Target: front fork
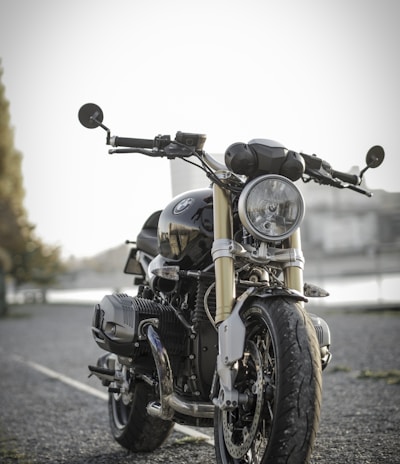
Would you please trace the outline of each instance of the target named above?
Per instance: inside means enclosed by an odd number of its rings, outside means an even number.
[[[216,317],[215,322],[218,324],[225,320],[231,313],[236,296],[235,283],[235,279],[234,260],[232,256],[226,255],[214,255],[215,273],[216,309]],[[214,205],[214,240],[227,239],[231,240],[233,237],[233,223],[231,203],[229,192],[215,183],[213,187]]]
[[[238,302],[235,306],[236,311],[232,312],[236,297],[234,259],[232,255],[226,252],[213,252],[213,257],[215,269],[216,313],[215,321],[218,326],[218,341],[217,372],[219,380],[219,392],[214,391],[213,404],[223,410],[235,408],[243,400],[240,396],[238,390],[234,387],[237,371],[233,365],[243,356],[245,335],[245,327],[239,313]],[[229,192],[216,183],[213,187],[214,211],[214,243],[218,240],[233,240],[233,223],[231,201]],[[222,182],[226,173],[222,171],[217,173]],[[241,295],[237,301],[245,301]]]
[[[217,371],[220,387],[218,398],[214,397],[213,401],[216,406],[224,410],[233,409],[239,404],[246,401],[234,387],[237,372],[235,367],[237,361],[243,357],[245,338],[245,327],[239,313],[247,298],[257,291],[253,286],[236,299],[234,259],[232,254],[223,249],[213,252],[215,270],[216,316],[215,320],[218,327],[218,344]],[[293,251],[293,260],[283,265],[283,269],[286,288],[294,291],[291,296],[296,298],[301,306],[304,306],[304,284],[303,277],[304,261],[302,253],[300,229],[297,229],[293,235],[286,240],[284,247]],[[219,185],[215,183],[213,187],[214,203],[214,241],[223,240],[233,240],[233,223],[231,201],[229,192]],[[225,179],[226,173],[222,171],[217,173],[221,181]],[[315,327],[319,323],[319,318],[311,316]],[[326,323],[322,321],[326,326],[324,333],[329,335],[329,329]]]
[[[304,289],[303,271],[304,267],[304,260],[302,257],[302,252],[301,239],[300,228],[299,228],[286,240],[287,248],[293,249],[297,251],[296,255],[301,258],[293,262],[288,266],[284,269],[284,280],[287,288],[294,290],[303,295]],[[301,305],[304,305],[304,301],[300,300]]]
[[[231,314],[236,297],[235,280],[234,259],[231,253],[222,254],[214,253],[216,296],[216,324],[220,324]],[[233,236],[233,223],[231,202],[229,192],[221,187],[220,185],[214,184],[213,188],[214,202],[214,241],[221,240],[232,240]],[[298,229],[285,241],[285,247],[296,251],[294,260],[284,267],[284,276],[286,287],[297,292],[302,296],[304,291],[303,271],[304,261],[302,258],[302,253],[300,229]],[[220,178],[223,179],[224,172],[220,172]]]

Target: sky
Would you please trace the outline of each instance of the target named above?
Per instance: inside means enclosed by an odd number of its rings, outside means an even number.
[[[399,191],[398,171],[400,152],[400,30],[398,26],[400,3],[396,0],[240,0],[68,0],[0,0],[0,55],[16,148],[22,152],[26,208],[30,222],[36,224],[36,233],[47,243],[61,247],[63,256],[89,256],[135,238],[147,216],[154,210],[163,208],[172,197],[169,161],[136,155],[108,155],[104,131],[84,129],[78,122],[77,113],[82,104],[93,101],[101,106],[105,115],[104,122],[115,135],[146,138],[183,131],[207,134],[206,151],[222,154],[231,143],[248,141],[253,138],[275,139],[290,149],[320,156],[328,161],[338,170],[348,171],[354,165],[363,166],[366,152],[372,145],[381,144],[387,153],[384,165],[366,174],[369,188]]]

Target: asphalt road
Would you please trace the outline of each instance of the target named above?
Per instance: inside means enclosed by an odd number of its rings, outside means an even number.
[[[95,378],[87,379],[87,364],[93,363],[102,352],[93,342],[90,332],[92,308],[87,306],[59,305],[23,305],[11,307],[9,317],[0,320],[0,347],[1,365],[0,388],[0,463],[61,463],[80,464],[87,463],[106,464],[186,462],[207,464],[215,463],[213,447],[205,442],[175,431],[161,449],[151,454],[129,454],[112,440],[109,430],[106,401],[100,396],[106,392]],[[399,357],[400,311],[354,312],[324,309],[323,316],[331,327],[333,343],[333,361],[324,373],[324,393],[321,426],[312,460],[313,464],[356,464],[400,463],[400,366]],[[54,372],[64,374],[64,378],[55,378]],[[87,386],[88,390],[78,388],[83,384]],[[41,365],[51,371],[40,370]]]

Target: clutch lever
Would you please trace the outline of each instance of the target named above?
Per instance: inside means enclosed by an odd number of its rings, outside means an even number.
[[[152,157],[159,156],[164,156],[158,153],[158,151],[142,149],[138,148],[119,148],[115,149],[110,149],[108,150],[108,154],[112,155],[113,154],[122,154],[137,153],[149,156],[154,156]]]

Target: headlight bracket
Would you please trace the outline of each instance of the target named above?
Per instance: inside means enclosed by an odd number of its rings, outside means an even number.
[[[244,246],[234,240],[228,239],[219,239],[214,241],[212,251],[213,260],[223,257],[230,257],[234,259],[236,257],[244,258],[254,263],[261,264],[266,264],[271,263],[277,264],[283,269],[290,267],[297,267],[304,270],[304,256],[301,249],[293,248],[279,248],[268,246],[266,242],[261,242],[259,247],[256,248],[249,245]]]

